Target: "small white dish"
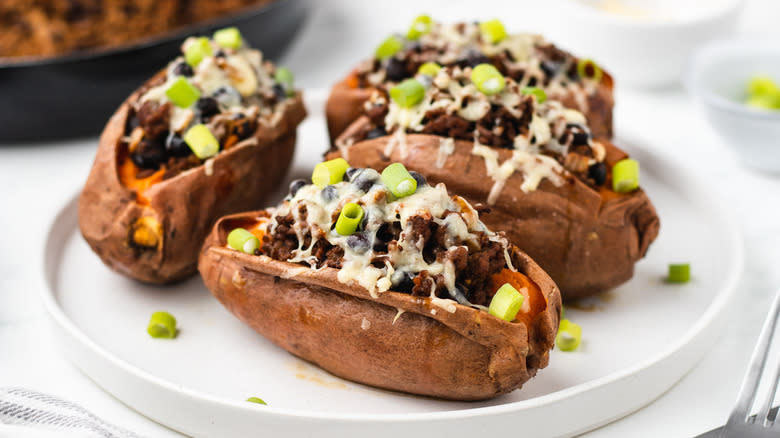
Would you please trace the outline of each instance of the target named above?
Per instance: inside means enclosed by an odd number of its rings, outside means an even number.
[[[616,83],[645,88],[656,88],[678,84],[682,80],[685,65],[693,52],[697,47],[711,40],[728,36],[734,32],[744,1],[740,0],[559,0],[561,19],[555,22],[549,32],[552,40],[581,57],[594,59],[616,78]]]
[[[780,173],[780,111],[769,111],[752,108],[742,103],[746,93],[746,87],[751,77],[758,75],[768,75],[780,82],[780,47],[776,41],[754,38],[712,42],[698,51],[691,61],[686,79],[686,86],[690,94],[696,98],[713,128],[740,157],[747,165],[767,172]]]

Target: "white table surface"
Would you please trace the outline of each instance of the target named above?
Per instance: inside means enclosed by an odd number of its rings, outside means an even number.
[[[732,210],[742,227],[746,249],[746,269],[736,297],[724,322],[722,340],[678,385],[647,407],[630,416],[585,435],[590,438],[645,437],[690,437],[723,423],[730,410],[772,294],[780,285],[780,176],[763,175],[740,166],[734,154],[716,136],[681,88],[650,92],[621,88],[617,77],[616,133],[643,129],[655,148],[688,164]],[[75,401],[105,420],[148,437],[178,437],[183,436],[137,414],[106,393],[62,357],[52,340],[43,309],[36,296],[41,282],[43,234],[54,213],[80,188],[92,163],[97,140],[93,138],[56,142],[0,145],[0,386],[20,386],[54,394]],[[496,14],[484,13],[510,5],[518,11],[501,16],[509,29],[527,29],[543,32],[546,20],[554,19],[550,7],[533,2],[397,0],[383,2],[352,0],[315,1],[307,26],[282,62],[294,70],[302,87],[327,87],[390,32],[404,27],[418,13],[424,10],[443,20],[491,18]],[[780,1],[774,0],[751,0],[740,20],[740,33],[761,34],[779,40]]]

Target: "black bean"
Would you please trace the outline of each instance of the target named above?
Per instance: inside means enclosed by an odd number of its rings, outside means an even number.
[[[467,288],[461,284],[457,284],[454,291],[449,291],[450,296],[456,300],[459,303],[463,305],[471,305],[466,296]]]
[[[392,290],[399,292],[407,293],[411,293],[414,286],[413,280],[416,275],[408,271],[398,270],[393,273],[391,279],[393,286]]]
[[[320,194],[322,197],[326,202],[330,202],[336,199],[337,198],[337,194],[336,187],[333,185],[329,185],[327,186],[321,190]]]
[[[356,175],[352,181],[356,188],[364,192],[368,192],[374,185],[378,181],[374,173],[372,172],[361,171]]]
[[[221,49],[217,51],[214,56],[217,57],[221,58],[225,58],[227,56],[225,52]]]
[[[211,97],[200,97],[196,103],[196,107],[200,113],[202,119],[207,119],[220,112],[217,100]]]
[[[387,61],[386,68],[386,75],[387,79],[393,82],[399,82],[403,80],[407,75],[406,69],[403,61],[393,57]]]
[[[537,78],[533,77],[531,77],[528,81],[527,86],[532,87],[536,86],[537,82]]]
[[[176,135],[172,135],[167,138],[166,143],[166,150],[168,155],[176,157],[182,157],[190,155],[192,152],[188,145],[186,143],[180,136]]]
[[[589,130],[585,127],[579,124],[567,124],[567,128],[569,129],[573,136],[571,146],[583,145],[587,145],[591,137]]]
[[[215,98],[220,105],[227,108],[239,105],[242,100],[240,93],[233,87],[229,86],[222,86],[214,91],[211,96]]]
[[[418,172],[414,171],[409,171],[410,175],[414,178],[417,183],[417,188],[422,187],[426,185],[427,184],[427,180],[426,179],[423,175]]]
[[[285,100],[287,97],[287,93],[284,87],[280,84],[276,83],[272,87],[274,94],[279,101]]]
[[[588,174],[589,178],[593,179],[595,184],[599,186],[603,185],[606,181],[607,175],[607,168],[604,162],[599,162],[601,163],[596,163],[590,166],[588,170]]]
[[[246,118],[245,119],[239,120],[231,124],[230,132],[232,135],[236,135],[239,139],[244,139],[248,137],[252,134],[254,130],[254,124],[250,119]]]
[[[147,139],[143,139],[136,148],[131,155],[131,159],[138,167],[146,169],[155,169],[159,168],[161,164],[167,160],[165,149],[163,145],[159,142]]]
[[[349,167],[345,172],[344,179],[346,181],[351,181],[354,177],[355,176],[363,170],[360,168]]]
[[[376,138],[384,136],[388,135],[387,134],[386,130],[382,127],[376,127],[368,132],[365,139],[367,140]]]
[[[347,245],[352,251],[356,253],[361,254],[365,253],[370,247],[370,243],[368,239],[364,233],[360,232],[356,232],[347,237],[346,241]]]
[[[173,72],[175,75],[189,77],[193,76],[194,72],[191,66],[185,62],[179,62],[174,68]]]
[[[557,74],[561,67],[561,63],[553,61],[546,60],[541,62],[540,67],[545,74],[547,78],[551,78]]]
[[[485,63],[489,64],[491,63],[490,59],[481,52],[476,50],[469,50],[464,57],[458,60],[458,64],[462,65],[463,67],[467,66],[474,67],[480,64],[484,64]]]
[[[303,179],[298,179],[293,181],[292,181],[289,188],[289,193],[291,197],[294,197],[300,189],[306,185],[307,185],[307,181]]]

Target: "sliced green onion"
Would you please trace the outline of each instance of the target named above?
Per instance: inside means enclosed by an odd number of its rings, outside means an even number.
[[[263,400],[261,398],[255,397],[250,397],[246,399],[246,401],[263,405],[267,405],[267,403]]]
[[[620,193],[625,193],[633,191],[639,187],[639,164],[636,160],[630,159],[624,159],[617,162],[612,169],[612,186],[614,191]]]
[[[277,67],[275,74],[275,81],[283,86],[288,96],[292,96],[295,92],[294,87],[294,76],[292,72],[287,68],[283,67]]]
[[[375,55],[376,59],[383,60],[389,58],[393,56],[401,50],[403,44],[401,40],[396,35],[391,35],[386,39],[376,48]]]
[[[438,74],[442,67],[438,64],[434,62],[426,62],[420,66],[418,70],[418,74],[428,75],[434,78]]]
[[[400,198],[411,195],[416,192],[417,186],[417,182],[411,174],[407,170],[403,164],[399,163],[393,163],[386,167],[382,172],[381,177],[382,181],[390,190],[395,197]]]
[[[329,185],[337,183],[342,181],[347,169],[350,167],[347,161],[342,158],[337,158],[335,159],[319,163],[315,166],[312,175],[312,182],[319,187],[323,188]]]
[[[686,283],[690,281],[690,264],[685,263],[683,264],[669,264],[667,281],[674,283]]]
[[[513,321],[523,304],[524,300],[524,296],[515,288],[510,283],[504,283],[497,291],[490,303],[488,311],[490,314],[506,321]]]
[[[504,76],[500,73],[496,67],[490,64],[484,63],[474,67],[471,74],[471,81],[475,84],[479,91],[487,95],[493,95],[501,92],[504,88],[506,82]]]
[[[227,240],[228,246],[236,250],[241,251],[247,254],[254,254],[260,245],[259,239],[249,231],[243,228],[235,228],[229,234]]]
[[[579,347],[582,335],[582,330],[581,326],[566,319],[561,319],[558,331],[556,338],[556,343],[559,349],[563,351],[574,351]]]
[[[413,21],[407,33],[407,38],[411,40],[416,40],[423,35],[428,34],[431,30],[432,25],[433,21],[431,17],[427,15],[420,15]]]
[[[198,88],[191,84],[183,77],[179,76],[166,90],[165,93],[171,102],[178,107],[183,108],[188,108],[200,98],[201,94]]]
[[[184,50],[184,54],[185,60],[190,66],[194,67],[198,65],[202,60],[204,58],[212,55],[212,49],[208,38],[204,37],[199,37],[187,45]]]
[[[507,35],[506,31],[502,22],[497,19],[487,21],[479,23],[479,26],[482,37],[482,39],[489,43],[494,44],[504,39]]]
[[[150,336],[154,338],[164,338],[171,339],[176,337],[177,331],[176,325],[177,325],[176,319],[170,313],[163,311],[159,311],[152,314],[147,328],[147,331]]]
[[[590,79],[596,82],[598,82],[602,79],[603,73],[601,69],[593,60],[587,59],[580,59],[577,64],[577,71],[580,77]]]
[[[754,95],[749,97],[745,102],[745,104],[751,107],[764,110],[775,110],[780,109],[780,96],[776,97],[764,95]]]
[[[526,87],[521,90],[524,95],[530,94],[536,97],[537,103],[542,103],[547,100],[547,96],[544,90],[540,88],[536,87]]]
[[[748,84],[748,94],[755,96],[761,95],[766,96],[780,96],[780,87],[771,77],[764,75],[761,75],[752,77]]]
[[[234,27],[230,27],[216,31],[213,36],[214,39],[220,47],[227,48],[235,49],[239,48],[242,44],[242,36],[238,28]]]
[[[421,82],[414,79],[407,79],[390,89],[390,97],[400,106],[404,108],[409,108],[413,107],[421,102],[425,95],[425,89]]]
[[[206,125],[202,124],[198,124],[191,127],[184,135],[184,140],[196,156],[197,157],[202,160],[215,155],[219,152],[219,143]]]
[[[358,228],[364,216],[364,212],[362,207],[356,203],[348,203],[343,206],[335,225],[335,229],[337,233],[343,236],[347,236],[353,234]]]

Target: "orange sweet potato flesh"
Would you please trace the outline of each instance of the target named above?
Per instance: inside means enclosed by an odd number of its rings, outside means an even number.
[[[490,398],[515,390],[547,365],[558,327],[561,304],[559,291],[548,275],[522,251],[512,247],[511,255],[514,266],[535,285],[543,299],[533,298],[532,302],[545,304],[534,317],[510,322],[493,317],[484,311],[457,304],[453,313],[431,303],[430,298],[389,291],[374,299],[357,283],[345,284],[338,281],[336,268],[325,268],[316,271],[300,265],[242,253],[225,247],[227,234],[235,227],[269,214],[260,211],[229,216],[219,220],[206,241],[200,254],[199,269],[206,285],[217,299],[238,318],[278,346],[340,377],[373,386],[410,393],[457,400],[477,400]]]
[[[498,290],[502,285],[507,283],[512,286],[524,296],[523,305],[515,318],[515,322],[521,322],[527,325],[531,325],[535,317],[541,313],[547,306],[546,298],[538,286],[529,278],[521,272],[512,271],[506,268],[492,277],[492,287],[494,291]]]
[[[634,264],[643,257],[659,232],[660,222],[652,203],[641,188],[631,193],[621,194],[605,189],[595,190],[574,177],[567,177],[561,186],[555,186],[549,179],[543,179],[536,190],[526,193],[521,188],[523,175],[516,171],[509,179],[489,213],[479,216],[491,230],[505,232],[510,241],[527,253],[551,276],[561,290],[564,300],[573,300],[602,292],[628,281],[633,275]],[[400,148],[395,148],[390,157],[384,155],[389,136],[357,142],[345,148],[350,165],[356,167],[371,167],[381,172],[391,162],[401,162],[409,169],[422,173],[432,183],[445,183],[450,192],[459,194],[472,203],[485,203],[494,181],[487,174],[483,158],[472,154],[473,142],[455,139],[455,150],[440,169],[435,165],[441,137],[423,134],[410,134],[406,137],[408,154],[402,157]],[[606,140],[600,140],[607,150],[606,162],[610,166],[628,155]],[[344,139],[366,127],[370,122],[364,116],[344,133]],[[497,149],[500,163],[511,157],[512,150]],[[342,155],[338,149],[325,155],[329,160]]]
[[[344,79],[334,84],[326,104],[326,117],[331,144],[354,122],[363,114],[363,104],[370,98],[373,88],[359,88],[354,71]],[[614,105],[613,88],[614,83],[611,75],[604,71],[601,81],[593,93],[587,96],[587,109],[583,111],[593,135],[599,138],[611,138],[613,134],[613,109]],[[579,108],[578,101],[573,92],[567,92],[560,96],[555,96],[556,100],[560,100],[566,107]]]
[[[162,71],[132,94],[119,108],[109,121],[101,136],[95,160],[79,200],[79,226],[85,240],[106,265],[120,273],[144,282],[163,284],[178,281],[196,272],[199,249],[215,221],[222,215],[261,207],[265,199],[281,182],[293,157],[297,126],[306,115],[300,93],[286,106],[280,123],[272,127],[259,124],[253,136],[257,141],[231,147],[215,156],[209,172],[203,164],[166,179],[158,172],[147,178],[136,179],[133,163],[124,158],[127,154],[119,140],[123,136],[131,104],[139,99],[145,90],[160,83],[165,79]],[[134,223],[145,217],[159,224],[160,234],[155,247],[140,247],[132,241]]]

